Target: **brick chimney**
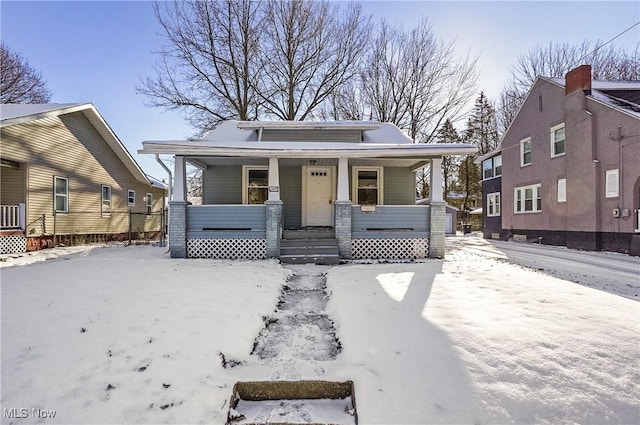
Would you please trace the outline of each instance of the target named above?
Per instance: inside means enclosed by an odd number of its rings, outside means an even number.
[[[591,65],[582,65],[570,71],[565,75],[565,94],[568,95],[578,90],[583,90],[586,95],[591,94]]]

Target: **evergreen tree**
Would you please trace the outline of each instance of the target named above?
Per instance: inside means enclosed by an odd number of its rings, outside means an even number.
[[[460,162],[460,156],[443,156],[442,167],[444,186],[444,193],[445,201],[449,203],[449,196],[455,185],[457,177],[457,173]],[[447,119],[441,128],[436,138],[436,143],[461,143],[461,139],[457,131],[449,119]]]

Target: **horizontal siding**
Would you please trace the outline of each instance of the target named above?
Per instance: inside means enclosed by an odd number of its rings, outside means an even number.
[[[283,220],[285,228],[297,228],[301,227],[302,202],[302,167],[280,167],[280,181],[281,199],[283,202]]]
[[[220,230],[239,230],[266,231],[266,207],[263,205],[203,205],[199,206],[187,206],[187,231]]]
[[[187,239],[266,239],[266,231],[187,231]]]
[[[25,164],[21,164],[19,169],[0,167],[0,204],[5,205],[16,205],[20,203],[24,203],[26,201],[25,192]]]
[[[362,141],[362,132],[359,130],[290,130],[275,129],[263,129],[262,141],[281,141],[304,142],[308,141],[319,142],[352,142],[357,143]]]
[[[429,214],[430,208],[427,206],[377,206],[375,212],[369,212],[363,213],[358,205],[352,208],[352,232],[378,231],[382,230],[393,231],[395,230],[406,229],[418,232],[425,232],[429,231]]]
[[[42,234],[38,218],[45,214],[46,234],[53,234],[53,176],[67,177],[69,181],[69,215],[56,217],[56,233],[106,233],[128,231],[128,219],[122,219],[130,209],[135,212],[145,212],[144,196],[148,191],[154,195],[153,210],[159,212],[163,206],[164,191],[139,182],[129,171],[82,113],[70,114],[2,128],[3,157],[27,164],[27,223],[35,223],[27,228],[27,233],[31,235]],[[100,217],[101,198],[101,185],[112,186],[112,217]],[[127,203],[127,193],[129,189],[136,191],[136,204],[131,208]]]
[[[429,232],[424,232],[410,231],[404,232],[384,231],[386,232],[379,231],[374,232],[356,232],[352,233],[352,239],[404,239],[425,238],[429,238],[430,236]]]
[[[383,173],[384,205],[412,205],[415,203],[416,191],[416,178],[415,174],[410,168],[398,167],[385,167]]]
[[[242,204],[242,165],[226,166],[209,166],[204,172],[203,184],[204,188],[203,199],[203,204]]]

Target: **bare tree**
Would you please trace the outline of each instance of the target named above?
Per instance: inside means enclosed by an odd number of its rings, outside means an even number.
[[[566,43],[550,44],[544,47],[538,46],[520,55],[517,64],[511,68],[511,74],[500,96],[499,112],[500,130],[505,132],[515,115],[532,84],[538,76],[551,77],[563,77],[571,69],[581,64],[591,64],[593,78],[600,80],[640,80],[640,42],[633,52],[627,53],[622,49],[611,44],[605,45],[601,40],[595,43],[585,40],[581,44],[573,45]]]
[[[266,28],[261,57],[265,73],[258,85],[259,94],[265,105],[267,114],[285,120],[304,120],[333,93],[357,74],[357,65],[366,44],[369,30],[369,19],[363,16],[359,5],[351,3],[343,11],[338,4],[326,1],[282,0],[270,0],[265,3],[265,12]]]
[[[361,90],[369,106],[371,119],[393,123],[407,132],[414,141],[422,143],[432,142],[441,124],[447,119],[454,121],[461,117],[464,109],[473,95],[478,76],[475,70],[476,59],[468,57],[462,60],[456,58],[454,52],[454,42],[444,42],[436,37],[426,19],[417,26],[408,32],[398,27],[392,27],[383,21],[379,25],[364,63],[360,78]]]
[[[263,24],[263,18],[259,2],[248,0],[207,0],[166,3],[155,3],[154,8],[156,17],[162,28],[162,35],[165,40],[163,49],[158,52],[160,58],[155,67],[155,77],[146,77],[136,89],[149,97],[148,105],[152,106],[183,110],[190,124],[203,131],[213,128],[220,121],[234,118],[244,120],[254,119],[259,115],[261,103],[255,90],[255,81],[262,79],[263,72],[258,60],[261,28]]]
[[[0,103],[4,104],[13,103],[48,103],[51,97],[51,94],[40,72],[36,71],[19,53],[12,52],[4,42],[0,41]]]

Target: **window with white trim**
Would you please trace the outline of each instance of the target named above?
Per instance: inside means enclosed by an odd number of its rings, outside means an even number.
[[[135,191],[133,190],[128,190],[128,194],[127,196],[128,202],[128,206],[135,206]]]
[[[243,166],[243,204],[264,204],[268,197],[268,166]]]
[[[611,170],[607,170],[605,176],[605,197],[610,198],[619,197],[619,169],[613,169]]]
[[[151,193],[146,193],[145,200],[145,210],[146,214],[150,214],[152,213],[153,205],[153,194]]]
[[[68,213],[69,210],[68,207],[69,187],[68,178],[64,177],[54,176],[54,207],[56,212]]]
[[[531,164],[532,160],[532,143],[531,138],[527,138],[520,141],[520,158],[521,166],[525,166]]]
[[[567,201],[566,184],[566,178],[562,178],[557,180],[557,202],[561,203]]]
[[[101,212],[103,216],[111,214],[112,200],[112,191],[111,186],[103,185],[101,187]]]
[[[564,123],[550,128],[551,157],[555,157],[559,156],[564,155],[566,150],[565,139],[565,127]]]
[[[353,189],[352,198],[356,205],[383,205],[383,192],[382,188],[383,176],[383,167],[353,167],[352,172]]]
[[[483,179],[488,179],[501,176],[502,168],[502,156],[498,154],[498,156],[488,159],[482,162],[483,175]]]
[[[501,215],[501,207],[500,192],[492,193],[487,195],[487,217],[493,217]]]
[[[541,191],[541,185],[539,184],[514,188],[514,211],[516,214],[523,213],[539,212],[542,210]]]

